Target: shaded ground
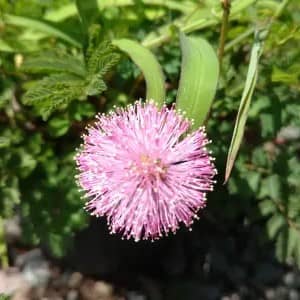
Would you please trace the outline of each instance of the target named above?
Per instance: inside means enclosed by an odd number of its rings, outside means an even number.
[[[147,300],[175,300],[179,299],[192,300],[206,299],[211,300],[218,299],[227,300],[250,299],[286,299],[295,300],[300,299],[300,274],[296,267],[283,265],[277,262],[273,254],[272,245],[261,245],[260,238],[262,232],[259,226],[251,226],[246,229],[237,229],[231,232],[215,228],[204,221],[200,221],[194,228],[192,232],[183,229],[175,236],[171,236],[155,243],[124,241],[117,236],[109,236],[104,222],[95,219],[87,229],[77,235],[74,245],[65,259],[59,261],[52,259],[47,250],[35,249],[23,252],[12,244],[10,248],[11,261],[15,267],[9,270],[0,272],[0,291],[13,294],[13,299],[46,299],[57,300],[61,299],[74,300],[78,299],[89,300]]]

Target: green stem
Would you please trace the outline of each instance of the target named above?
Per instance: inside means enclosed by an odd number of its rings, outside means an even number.
[[[236,38],[229,42],[225,45],[224,50],[226,52],[230,50],[236,45],[237,45],[242,41],[252,35],[254,34],[255,28],[250,28],[240,35],[236,37]]]
[[[222,23],[221,28],[219,44],[218,54],[220,69],[221,69],[222,64],[222,60],[224,53],[226,37],[227,37],[228,27],[229,22],[230,8],[231,5],[230,0],[221,0],[223,11]]]
[[[2,217],[0,217],[0,255],[1,265],[3,269],[7,268],[9,266],[8,261],[8,254],[7,247],[5,239],[4,228],[4,221]]]
[[[279,17],[284,9],[287,5],[289,1],[290,0],[283,0],[279,6],[277,10],[274,15],[273,19],[275,19]]]

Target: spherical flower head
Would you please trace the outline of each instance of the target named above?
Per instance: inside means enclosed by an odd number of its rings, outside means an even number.
[[[96,216],[106,216],[111,233],[121,232],[125,238],[133,238],[137,241],[141,239],[157,239],[170,232],[175,232],[181,223],[189,227],[197,216],[198,211],[206,206],[206,192],[213,189],[213,178],[216,173],[210,153],[205,146],[209,143],[203,127],[192,133],[187,133],[192,123],[173,108],[169,109],[165,106],[159,109],[153,101],[143,103],[139,101],[133,105],[123,108],[119,108],[107,115],[98,115],[97,120],[94,125],[88,128],[87,133],[84,137],[84,144],[75,157],[79,171],[78,182],[89,200],[86,205],[86,209]]]

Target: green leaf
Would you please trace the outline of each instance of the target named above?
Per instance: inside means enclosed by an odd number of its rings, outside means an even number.
[[[110,41],[106,40],[101,43],[93,50],[93,46],[92,49],[88,49],[91,53],[88,59],[87,66],[87,70],[89,75],[99,74],[101,76],[105,75],[118,61],[119,59],[119,55],[116,51],[116,47],[112,45]]]
[[[230,175],[239,149],[241,144],[244,133],[246,121],[247,120],[249,108],[254,90],[257,81],[258,71],[258,67],[259,59],[261,55],[262,51],[262,41],[259,37],[259,32],[258,32],[255,39],[254,44],[252,48],[246,81],[238,113],[230,146],[227,158],[226,168],[225,175],[225,184],[228,180]]]
[[[95,106],[88,102],[73,102],[69,107],[69,111],[68,109],[69,115],[71,120],[81,121],[85,118],[87,117],[89,118],[93,117],[96,113],[96,111]]]
[[[119,49],[128,54],[133,61],[141,70],[145,78],[147,90],[146,97],[148,100],[152,99],[160,105],[164,104],[165,98],[165,88],[164,77],[162,69],[156,58],[151,51],[141,45],[137,42],[132,40],[126,39],[120,39],[118,40],[114,40],[113,44],[117,46]]]
[[[182,33],[180,35],[180,41],[182,52],[182,62],[181,73],[178,92],[176,102],[176,107],[186,112],[187,117],[194,120],[193,128],[198,128],[205,120],[210,109],[216,90],[219,72],[219,65],[217,57],[214,50],[208,42],[200,38],[194,38],[188,37]]]
[[[288,230],[289,230],[287,226],[285,226],[279,233],[276,240],[276,246],[275,250],[276,252],[276,256],[280,261],[285,262],[287,258],[287,253],[288,235]]]
[[[299,268],[300,264],[300,240],[298,237],[298,241],[295,247],[294,254],[295,260],[296,258],[296,262]]]
[[[88,82],[88,84],[86,90],[87,95],[92,96],[98,95],[100,94],[108,88],[102,78],[101,73],[99,73],[89,77]]]
[[[57,8],[51,9],[51,8],[45,13],[44,18],[49,21],[56,22],[61,22],[71,17],[76,15],[78,12],[78,11],[75,4],[73,3],[67,3],[67,4],[60,6]]]
[[[23,103],[34,106],[40,115],[41,115],[45,121],[54,110],[62,108],[73,100],[77,99],[86,98],[86,90],[85,81],[81,80],[74,76],[61,74],[62,75],[53,75],[37,82],[34,86],[27,91],[23,98]]]
[[[84,1],[80,0],[76,0],[76,5],[79,15],[83,30],[86,35],[87,35],[89,26],[94,23],[95,18],[98,12],[98,7],[97,0],[86,0]]]
[[[14,52],[14,49],[2,39],[0,39],[0,51],[5,52]]]
[[[276,207],[274,203],[274,202],[269,199],[264,199],[266,200],[260,201],[259,206],[260,213],[264,216],[267,216],[271,214],[275,214],[273,213],[276,212]]]
[[[289,226],[288,235],[287,251],[287,257],[289,258],[296,254],[297,249],[300,238],[300,233],[296,228],[290,227]]]
[[[295,84],[299,83],[300,69],[300,64],[298,63],[296,63],[294,64],[286,70],[282,70],[277,67],[274,67],[272,72],[272,76],[271,80],[274,82],[280,82],[288,84]]]
[[[102,39],[103,39],[101,35],[101,26],[98,24],[94,24],[90,26],[88,30],[88,45],[87,50],[85,54],[86,61],[88,61],[96,49],[99,48],[99,45]],[[101,47],[100,50],[102,50]]]
[[[65,246],[66,241],[64,240],[64,236],[60,234],[50,233],[48,236],[48,243],[52,252],[54,256],[59,257],[63,256],[66,250],[66,244]]]
[[[49,126],[49,132],[52,136],[57,137],[64,136],[62,135],[66,134],[71,124],[70,120],[66,118],[56,117],[52,119],[51,119],[48,124]]]
[[[249,171],[248,170],[247,179],[248,184],[252,191],[254,195],[256,195],[258,191],[260,185],[261,179],[261,174],[257,172],[253,172]]]
[[[268,236],[272,239],[274,238],[283,226],[285,226],[285,221],[283,217],[279,214],[274,214],[268,221],[266,225],[267,233],[268,231]]]
[[[7,25],[8,24],[16,26],[19,26],[30,29],[43,32],[49,34],[50,36],[54,36],[60,38],[65,41],[76,47],[81,47],[81,44],[69,35],[58,28],[57,29],[56,25],[49,22],[43,20],[39,20],[27,17],[18,16],[6,14],[4,16],[4,21]]]
[[[74,3],[70,3],[63,5],[56,9],[49,10],[45,15],[46,19],[51,21],[58,22],[64,21],[66,19],[76,15],[77,11],[76,7]],[[178,1],[173,1],[167,0],[169,1],[159,0],[142,0],[141,3],[150,5],[150,7],[157,6],[163,6],[171,10],[176,10],[181,11],[187,13],[192,12],[196,8],[194,3],[190,2],[184,3],[178,3]],[[118,7],[131,6],[136,5],[136,1],[132,0],[97,0],[97,10],[102,10],[106,8],[113,7]],[[80,0],[77,2],[86,2]]]
[[[42,53],[35,56],[29,57],[25,59],[23,64],[20,69],[28,73],[37,74],[61,73],[59,72],[74,74],[84,78],[86,74],[85,67],[82,60],[74,56],[64,53],[59,53],[55,51],[42,52]]]
[[[265,184],[267,185],[269,193],[269,197],[273,200],[278,201],[281,199],[281,179],[278,174],[274,174],[266,178]]]

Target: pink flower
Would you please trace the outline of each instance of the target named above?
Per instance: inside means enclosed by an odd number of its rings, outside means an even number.
[[[157,239],[171,231],[175,233],[181,222],[189,227],[197,216],[198,211],[206,206],[206,192],[213,189],[213,178],[216,173],[210,154],[205,146],[209,143],[203,127],[191,134],[187,134],[191,122],[174,110],[166,107],[159,109],[152,101],[144,103],[138,102],[125,108],[118,108],[107,116],[99,115],[93,127],[88,127],[88,133],[84,137],[84,145],[75,158],[77,163],[79,172],[78,179],[79,184],[85,192],[85,196],[90,199],[86,206],[93,216],[106,216],[111,233],[121,232],[128,240],[131,236],[137,241],[141,239]]]

